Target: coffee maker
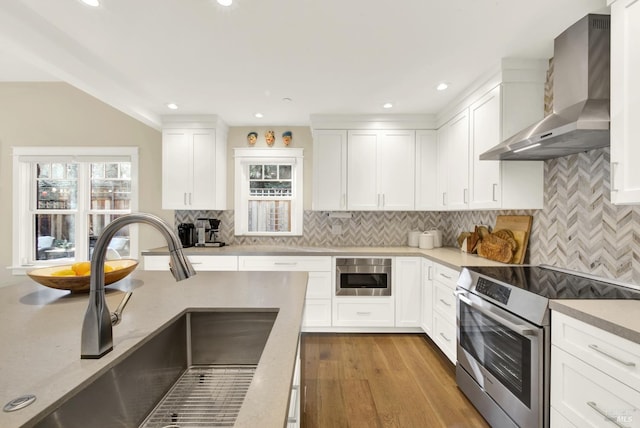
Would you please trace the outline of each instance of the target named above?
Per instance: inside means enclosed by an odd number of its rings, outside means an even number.
[[[221,221],[219,219],[205,218],[198,218],[196,222],[197,241],[195,245],[198,247],[221,247],[225,245],[225,243],[218,240],[217,235],[219,232],[219,226]]]

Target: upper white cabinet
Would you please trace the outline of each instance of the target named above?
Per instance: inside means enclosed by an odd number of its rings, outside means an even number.
[[[313,138],[313,210],[319,210],[338,211],[347,209],[347,130],[315,130]]]
[[[640,123],[638,119],[640,115],[640,51],[637,46],[640,39],[640,2],[636,0],[617,0],[610,3],[611,7],[611,166],[611,201],[615,204],[635,204],[640,203],[640,170],[635,164],[636,160],[640,158]]]
[[[200,121],[177,120],[164,122],[162,138],[162,209],[197,210],[221,210],[226,209],[226,126],[217,121]]]
[[[443,125],[438,135],[438,167],[441,171],[438,184],[439,193],[439,207],[449,210],[461,210],[468,207],[469,184],[469,116],[468,109],[465,109]]]
[[[414,210],[415,160],[415,131],[400,130],[396,131],[364,131],[348,131],[347,151],[347,184],[348,188],[347,209],[352,210],[387,210],[391,211]]]
[[[437,139],[436,131],[430,130],[420,130],[416,132],[416,161],[415,172],[416,176],[415,183],[415,210],[434,210],[439,208],[438,201],[438,188],[437,190],[438,174]]]

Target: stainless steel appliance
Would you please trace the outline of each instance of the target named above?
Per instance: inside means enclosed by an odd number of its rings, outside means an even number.
[[[481,160],[539,160],[559,157],[610,145],[610,16],[590,14],[581,19],[566,30],[554,40],[553,77],[553,112],[538,122],[511,136],[503,142],[480,155]]]
[[[640,291],[591,276],[547,266],[505,266],[501,267],[464,267],[457,282],[457,321],[458,325],[456,379],[459,387],[492,426],[534,428],[549,426],[549,399],[550,318],[549,299],[640,299]]]
[[[196,231],[194,223],[182,223],[178,225],[178,234],[183,248],[191,247],[195,245],[197,240],[196,235]]]
[[[207,218],[198,218],[196,222],[196,239],[195,246],[202,247],[221,247],[225,245],[225,243],[218,240],[217,234],[219,233],[219,226],[221,222],[219,219]]]
[[[336,296],[390,296],[392,291],[392,282],[391,278],[392,268],[392,259],[388,258],[336,258]]]

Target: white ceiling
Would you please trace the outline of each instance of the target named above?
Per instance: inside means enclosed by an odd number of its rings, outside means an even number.
[[[589,12],[608,13],[605,0],[236,0],[229,9],[218,5],[215,0],[102,0],[99,8],[88,7],[79,0],[1,0],[0,5],[0,81],[64,80],[147,124],[158,127],[164,114],[217,114],[230,125],[308,125],[310,114],[435,114],[480,76],[497,67],[502,58],[551,58],[555,36]],[[434,87],[441,81],[450,82],[450,89],[439,93]],[[181,109],[172,112],[165,105],[174,101]],[[381,107],[388,100],[396,105],[389,111]],[[253,117],[257,111],[264,113],[263,120]]]

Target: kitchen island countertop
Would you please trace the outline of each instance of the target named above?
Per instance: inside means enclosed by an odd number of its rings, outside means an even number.
[[[154,333],[186,311],[192,309],[277,309],[278,314],[261,357],[252,385],[249,389],[235,426],[244,427],[262,426],[269,427],[283,427],[287,419],[289,395],[293,376],[307,281],[307,272],[202,272],[177,284],[168,272],[146,272],[141,270],[106,288],[107,303],[111,311],[115,309],[125,291],[132,290],[134,294],[124,312],[122,322],[113,328],[114,349],[98,360],[80,360],[81,327],[87,305],[88,294],[77,294],[46,288],[28,279],[18,284],[0,288],[0,341],[4,344],[0,349],[0,405],[24,394],[36,394],[36,401],[26,408],[10,413],[0,412],[0,427],[32,426],[33,419],[54,409],[63,397],[80,389],[111,367],[131,351],[138,348]]]

